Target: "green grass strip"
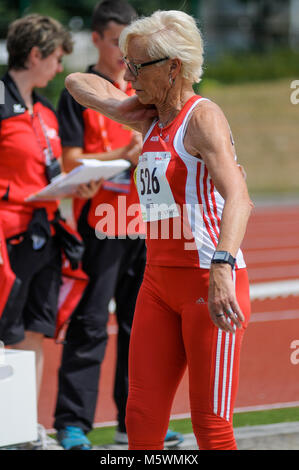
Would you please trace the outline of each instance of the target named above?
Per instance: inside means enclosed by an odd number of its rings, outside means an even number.
[[[290,422],[299,421],[299,407],[294,408],[289,408],[266,410],[250,412],[235,413],[233,422],[235,427],[248,426],[262,425],[285,422]],[[113,444],[114,441],[115,427],[105,427],[101,428],[94,428],[88,435],[88,437],[91,441],[93,445],[106,445]],[[174,431],[184,434],[188,434],[193,432],[190,419],[178,419],[170,421],[170,428]]]
[[[235,413],[233,422],[234,427],[264,425],[276,423],[289,422],[299,421],[299,407],[295,407],[291,408],[286,408],[266,410],[251,412]]]

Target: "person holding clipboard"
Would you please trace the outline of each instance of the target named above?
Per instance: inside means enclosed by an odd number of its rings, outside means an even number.
[[[25,202],[28,196],[46,186],[60,171],[61,145],[59,135],[58,123],[55,112],[48,100],[36,93],[35,88],[44,88],[55,75],[63,71],[62,60],[63,56],[72,52],[73,45],[70,34],[64,29],[60,23],[50,17],[33,14],[16,20],[8,27],[7,46],[9,59],[7,72],[2,79],[5,88],[4,103],[0,105],[0,278],[1,291],[0,312],[0,340],[7,346],[11,346],[15,349],[34,350],[36,358],[36,373],[37,395],[39,398],[43,369],[43,341],[45,336],[53,337],[55,333],[57,305],[61,276],[61,245],[52,222],[57,218],[59,201]]]

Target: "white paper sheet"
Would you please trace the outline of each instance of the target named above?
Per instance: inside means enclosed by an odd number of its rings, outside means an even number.
[[[83,164],[76,167],[70,172],[59,175],[47,186],[36,193],[29,196],[25,201],[54,200],[71,196],[75,191],[78,185],[89,182],[92,180],[96,181],[102,178],[104,179],[108,179],[129,168],[131,163],[126,160],[122,159],[107,161],[101,161],[94,159],[84,159],[79,161]]]

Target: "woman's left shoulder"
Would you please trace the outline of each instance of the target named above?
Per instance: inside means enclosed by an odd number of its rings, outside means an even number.
[[[219,105],[210,99],[203,96],[199,96],[199,100],[196,105],[194,109],[194,113],[192,114],[200,114],[201,116],[210,115],[215,115],[219,114],[220,115],[224,115],[223,111],[222,110]]]
[[[190,125],[191,127],[195,126],[201,128],[208,126],[218,126],[222,123],[223,125],[227,125],[227,121],[223,111],[218,104],[207,98],[201,97],[194,109],[190,118]]]

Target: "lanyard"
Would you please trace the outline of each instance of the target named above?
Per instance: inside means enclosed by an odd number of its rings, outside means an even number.
[[[111,151],[112,150],[111,145],[109,140],[107,131],[105,123],[105,119],[103,115],[101,114],[99,114],[99,121],[98,119],[100,131],[103,143],[104,151],[107,152]]]
[[[34,116],[32,116],[32,125],[38,144],[40,151],[42,155],[45,160],[46,166],[50,165],[52,160],[56,159],[55,158],[50,141],[47,134],[46,127],[43,120],[41,115],[40,112],[37,112],[36,115],[39,121],[41,130],[46,141],[47,146],[45,149],[43,146],[38,133],[35,127],[34,120]]]
[[[103,189],[115,192],[129,193],[130,189],[130,174],[131,176],[130,170],[125,170],[114,177],[111,178],[103,183]],[[105,152],[111,151],[112,149],[108,136],[108,134],[105,123],[105,119],[103,115],[99,113],[98,119],[100,131],[104,149]]]

